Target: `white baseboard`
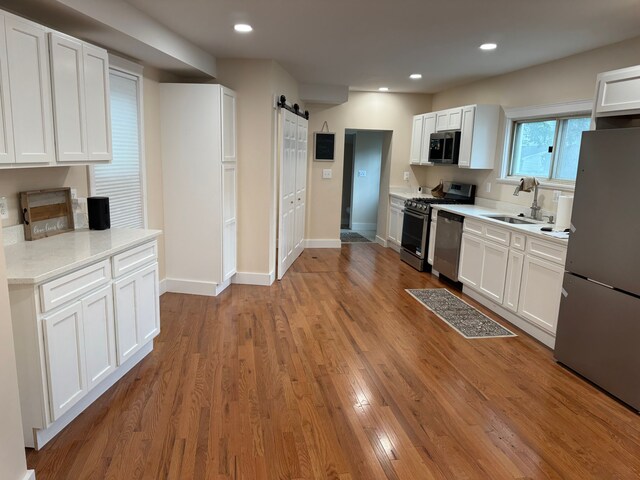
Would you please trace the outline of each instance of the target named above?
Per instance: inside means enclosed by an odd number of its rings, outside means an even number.
[[[378,229],[377,228],[377,223],[352,223],[351,228],[351,230],[369,230],[369,231]]]
[[[511,312],[475,291],[463,285],[463,293],[464,293],[499,315],[506,320],[519,328],[548,347],[553,350],[555,343],[555,336],[541,329],[527,320],[520,317]]]
[[[275,280],[275,270],[270,273],[237,272],[235,275],[232,283],[236,284],[249,285],[266,286],[270,286]]]
[[[33,429],[33,443],[25,446],[32,448],[40,449],[78,416],[82,412],[127,373],[153,350],[153,342],[150,341],[124,363],[114,372],[89,392],[76,404],[51,425],[45,429]],[[25,438],[25,443],[30,443],[27,438]]]
[[[335,248],[339,249],[342,245],[340,239],[305,239],[305,248]]]
[[[388,241],[377,235],[376,235],[375,239],[376,243],[377,243],[386,248],[388,245]]]
[[[214,282],[207,282],[179,279],[165,278],[166,286],[166,292],[178,293],[208,296],[216,296],[218,293],[218,284]]]
[[[163,279],[159,282],[159,295],[162,295],[167,292],[167,283],[166,279],[167,278]]]
[[[393,242],[389,241],[387,241],[387,247],[399,253],[401,249],[401,246]]]
[[[36,480],[36,475],[34,470],[27,470],[24,477],[23,476],[23,480]]]

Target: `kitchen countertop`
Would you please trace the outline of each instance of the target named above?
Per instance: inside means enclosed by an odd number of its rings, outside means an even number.
[[[6,259],[6,271],[9,284],[38,284],[56,277],[99,261],[126,250],[157,238],[162,232],[158,230],[136,229],[110,229],[101,231],[89,230],[78,230],[34,241],[26,241],[4,247]]]
[[[493,224],[496,226],[516,231],[541,238],[564,246],[568,245],[568,239],[558,238],[548,235],[540,231],[541,226],[551,226],[545,222],[536,222],[535,224],[523,225],[510,224],[489,218],[485,215],[502,215],[515,217],[516,215],[496,209],[487,208],[475,205],[452,205],[434,204],[432,208],[446,211],[464,216],[473,218]],[[531,220],[527,218],[524,220]]]

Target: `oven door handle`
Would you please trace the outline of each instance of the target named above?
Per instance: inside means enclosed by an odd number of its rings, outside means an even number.
[[[428,215],[427,213],[421,214],[414,213],[414,212],[403,209],[403,213],[422,220],[426,219]]]

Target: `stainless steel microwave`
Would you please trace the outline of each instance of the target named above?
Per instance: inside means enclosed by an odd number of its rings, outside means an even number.
[[[448,131],[446,132],[432,133],[430,137],[429,161],[436,164],[457,164],[459,155],[461,132],[459,131]]]

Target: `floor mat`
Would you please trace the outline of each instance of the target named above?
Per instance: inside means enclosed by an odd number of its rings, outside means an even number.
[[[340,239],[342,243],[371,243],[371,241],[360,234],[356,232],[340,232]]]
[[[466,338],[470,339],[504,337],[513,337],[518,336],[468,304],[458,297],[445,289],[405,289],[408,293]]]

